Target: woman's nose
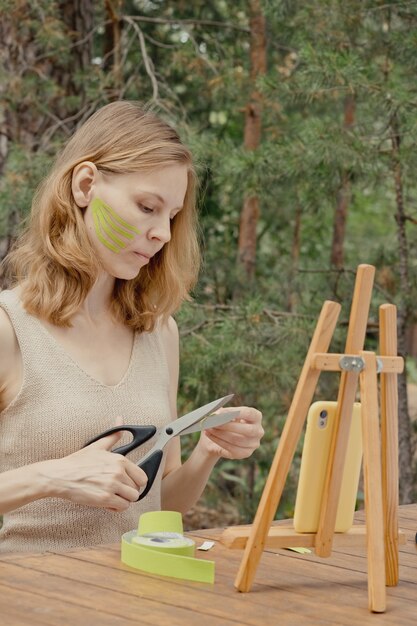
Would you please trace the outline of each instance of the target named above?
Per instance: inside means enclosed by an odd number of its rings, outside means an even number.
[[[162,242],[165,243],[169,242],[171,238],[171,221],[168,217],[168,219],[160,219],[157,223],[153,224],[149,230],[149,237],[152,239],[157,239]]]

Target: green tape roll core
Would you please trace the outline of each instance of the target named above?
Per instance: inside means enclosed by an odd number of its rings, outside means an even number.
[[[195,550],[195,544],[190,545],[188,541],[184,541],[184,546],[173,548],[157,545],[153,547],[132,542],[133,538],[143,535],[168,532],[172,533],[183,534],[181,513],[165,511],[143,513],[140,517],[137,531],[131,531],[122,535],[121,548],[121,559],[124,564],[134,568],[148,573],[201,582],[214,583],[215,562],[194,558]]]

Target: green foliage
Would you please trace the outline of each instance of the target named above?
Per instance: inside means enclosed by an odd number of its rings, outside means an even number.
[[[179,406],[181,413],[229,393],[235,393],[233,405],[245,404],[258,407],[262,411],[265,434],[262,445],[252,457],[241,463],[234,463],[224,460],[219,462],[212,475],[206,497],[209,504],[233,498],[243,520],[250,520],[255,512],[286,417],[316,321],[312,316],[293,316],[270,310],[259,300],[249,300],[233,306],[200,305],[193,303],[183,307],[176,318],[181,331],[181,378],[179,398]],[[290,515],[294,504],[294,487],[298,473],[299,459],[298,453],[290,475],[278,514],[282,516]],[[323,376],[317,391],[318,397],[334,399],[336,392],[336,380]],[[183,453],[186,458],[196,441],[183,440]]]
[[[39,154],[37,159],[32,159],[32,156],[23,146],[16,144],[11,146],[8,155],[7,165],[3,175],[0,179],[0,237],[5,236],[10,233],[11,228],[15,232],[15,226],[28,212],[30,208],[34,191],[39,183],[40,179],[45,175],[50,164],[50,158],[44,154]]]
[[[273,322],[264,311],[261,302],[253,301],[240,306],[227,308],[192,305],[183,308],[178,317],[178,322],[181,329],[181,372],[180,405],[185,410],[231,392],[236,394],[236,404],[245,403],[259,408],[264,414],[266,434],[264,444],[251,459],[242,464],[220,461],[211,479],[209,492],[212,505],[218,497],[227,498],[232,494],[239,503],[239,510],[245,518],[252,515],[268,470],[270,454],[276,443],[282,426],[297,368],[297,353],[301,353],[306,336],[306,323],[302,321],[296,324],[290,320],[276,318]],[[285,347],[287,341],[295,342],[298,349],[289,354]],[[185,444],[184,453],[188,454],[191,445]]]
[[[27,214],[32,194],[57,148],[95,108],[117,98],[140,99],[176,126],[195,154],[201,182],[200,206],[204,267],[192,302],[176,315],[181,333],[181,371],[179,409],[184,411],[231,391],[239,403],[257,406],[264,412],[265,435],[261,448],[246,462],[219,461],[205,495],[205,502],[214,507],[220,498],[237,506],[243,521],[250,521],[262,490],[322,302],[334,298],[344,305],[334,349],[342,349],[356,265],[369,262],[377,267],[377,286],[371,317],[375,323],[378,302],[399,302],[405,297],[414,303],[417,293],[416,171],[417,167],[416,125],[417,13],[416,3],[364,0],[263,1],[268,29],[268,72],[256,81],[262,100],[263,137],[258,149],[250,152],[243,149],[244,110],[255,85],[250,76],[248,2],[216,0],[194,3],[131,0],[121,4],[119,19],[122,63],[117,73],[107,25],[106,3],[94,3],[94,29],[85,37],[78,36],[64,21],[61,2],[14,3],[0,0],[0,10],[12,20],[4,23],[16,45],[16,54],[0,69],[2,85],[0,108],[22,126],[11,126],[6,163],[0,179],[0,238],[10,234],[18,217]],[[236,297],[236,262],[240,215],[245,194],[257,194],[261,206],[255,281]],[[394,114],[398,120],[401,139],[399,153],[406,211],[411,293],[401,293],[391,130]],[[336,198],[347,173],[351,189],[345,245],[345,269],[339,272],[329,267]],[[291,514],[300,455],[298,450],[279,514]],[[353,126],[344,127],[344,106],[347,95],[354,97],[356,108]],[[334,399],[337,380],[323,376],[318,396]],[[296,211],[301,211],[299,257],[294,259]],[[85,67],[76,54],[92,43],[92,61]],[[368,335],[368,346],[375,346],[375,335]],[[184,455],[190,451],[191,440],[184,443]]]

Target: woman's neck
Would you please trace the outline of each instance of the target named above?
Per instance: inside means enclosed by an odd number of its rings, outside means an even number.
[[[113,291],[115,282],[115,278],[106,273],[101,273],[92,288],[87,295],[78,312],[79,315],[94,320],[108,315],[110,311],[111,298]]]

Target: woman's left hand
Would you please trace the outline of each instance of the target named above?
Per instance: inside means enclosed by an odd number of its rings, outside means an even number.
[[[226,424],[218,427],[202,431],[199,444],[209,456],[215,456],[230,459],[241,459],[249,457],[260,445],[260,441],[264,433],[262,425],[262,413],[255,408],[247,407],[237,407],[240,412],[239,416]],[[226,412],[231,409],[223,408],[216,413]]]

